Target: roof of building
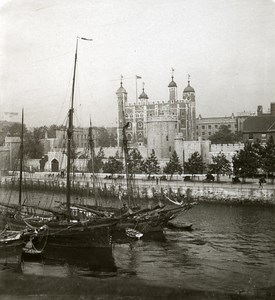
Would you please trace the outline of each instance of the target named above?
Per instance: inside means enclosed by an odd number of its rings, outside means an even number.
[[[177,85],[174,80],[173,78],[174,78],[172,75],[172,80],[169,84],[168,87],[177,87]]]
[[[194,88],[190,86],[190,81],[188,81],[188,85],[184,90],[183,92],[185,93],[186,92],[195,92]]]
[[[125,89],[122,85],[122,81],[121,84],[120,88],[117,90],[117,93],[127,93]]]
[[[253,116],[249,117],[244,121],[243,126],[243,131],[244,133],[249,132],[266,132],[275,131],[275,116],[273,115],[267,115],[263,116]]]
[[[143,90],[139,97],[139,99],[149,99],[147,94],[144,92],[144,87]]]

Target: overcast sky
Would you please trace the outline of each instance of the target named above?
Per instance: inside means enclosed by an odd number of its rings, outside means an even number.
[[[0,111],[20,111],[24,106],[26,123],[30,126],[36,126],[63,123],[69,106],[72,78],[75,45],[77,36],[92,38],[94,42],[80,41],[79,46],[76,92],[76,121],[78,126],[87,126],[90,114],[94,125],[116,126],[117,106],[115,91],[119,88],[120,74],[124,76],[123,86],[127,89],[129,102],[134,102],[136,97],[135,84],[135,74],[143,77],[138,82],[138,93],[141,94],[142,82],[145,81],[145,90],[151,101],[168,101],[168,85],[171,79],[171,67],[175,69],[174,78],[178,86],[179,99],[187,82],[187,75],[191,74],[191,84],[196,92],[197,114],[204,116],[223,116],[244,111],[256,111],[257,105],[262,105],[266,111],[269,107],[271,102],[275,100],[275,1],[269,0],[126,0],[8,0],[0,0]]]

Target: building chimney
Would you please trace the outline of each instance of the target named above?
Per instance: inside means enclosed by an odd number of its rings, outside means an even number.
[[[263,108],[260,104],[257,108],[257,115],[259,116],[263,114]]]
[[[270,105],[270,112],[273,117],[275,114],[275,104],[273,101]]]

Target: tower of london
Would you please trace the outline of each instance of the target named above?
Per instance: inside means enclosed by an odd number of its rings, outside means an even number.
[[[178,98],[177,85],[172,74],[171,82],[168,85],[168,101],[150,101],[148,96],[145,91],[144,85],[141,93],[135,102],[128,101],[127,92],[121,80],[120,86],[116,93],[118,104],[118,146],[122,146],[122,127],[128,122],[128,126],[126,132],[129,147],[146,147],[148,153],[154,151],[157,157],[165,158],[169,158],[171,153],[175,150],[175,138],[180,136],[183,141],[187,141],[196,140],[196,118],[195,95],[195,90],[190,84],[190,77],[189,75],[187,85],[183,90]]]

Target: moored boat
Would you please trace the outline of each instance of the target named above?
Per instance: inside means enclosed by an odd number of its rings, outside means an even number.
[[[78,43],[79,39],[88,40],[86,39],[77,37],[74,64],[71,103],[68,115],[67,144],[67,149],[66,153],[67,157],[66,197],[66,209],[61,212],[54,212],[51,218],[47,220],[38,218],[36,216],[24,215],[22,212],[21,193],[22,195],[22,173],[23,151],[23,115],[22,117],[22,121],[20,169],[19,202],[19,209],[14,210],[14,213],[4,215],[7,221],[11,229],[21,229],[26,227],[31,228],[37,228],[46,225],[48,229],[47,236],[47,245],[51,246],[62,247],[111,247],[111,228],[117,223],[117,219],[103,216],[94,216],[83,220],[79,220],[72,216],[71,209],[71,152],[74,126],[73,125],[74,99],[75,81],[77,61]]]

